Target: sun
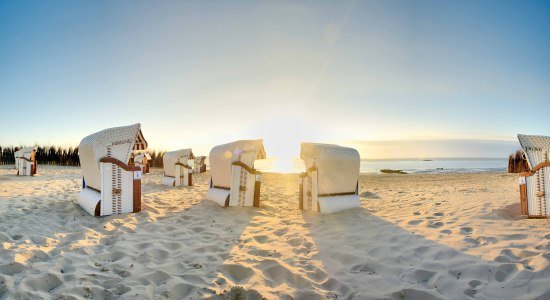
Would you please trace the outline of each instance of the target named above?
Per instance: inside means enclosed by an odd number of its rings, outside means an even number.
[[[303,168],[301,160],[299,159],[301,143],[305,141],[315,141],[316,133],[307,122],[296,117],[288,116],[282,116],[262,122],[257,128],[261,137],[263,137],[267,155],[268,158],[263,162],[258,161],[258,167],[265,166],[276,172],[287,173],[293,173],[300,172]]]

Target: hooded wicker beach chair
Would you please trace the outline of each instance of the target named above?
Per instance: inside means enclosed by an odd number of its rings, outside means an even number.
[[[194,173],[202,173],[206,172],[206,163],[205,165],[206,156],[196,156],[194,160],[194,168],[193,166]]]
[[[260,198],[261,177],[261,173],[254,169],[254,163],[256,159],[265,159],[266,155],[262,140],[242,140],[217,146],[212,149],[209,156],[211,179],[210,188],[206,195],[206,199],[213,201],[224,207],[235,206],[250,206],[259,207]]]
[[[543,136],[523,135],[519,134],[518,139],[527,157],[530,171],[520,173],[519,183],[520,185],[521,210],[522,214],[532,218],[548,218],[550,215],[550,137]]]
[[[358,186],[360,159],[358,151],[352,148],[343,147],[335,145],[311,143],[301,143],[301,158],[304,162],[306,171],[300,175],[301,180],[300,187],[299,203],[300,209],[306,210],[310,210],[324,214],[337,212],[361,206],[358,195]]]
[[[175,151],[166,152],[163,157],[164,176],[162,181],[164,185],[171,186],[192,186],[192,175],[193,171],[192,167],[188,165],[188,161],[194,159],[194,156],[191,149],[183,149]]]
[[[133,164],[141,168],[143,174],[145,174],[149,173],[151,157],[146,151],[139,150],[141,151],[134,151],[133,160]]]
[[[21,149],[14,151],[14,163],[15,161],[14,169],[18,170],[18,167],[19,163],[18,158],[20,157],[20,153]]]
[[[19,149],[14,152],[14,160],[15,162],[14,169],[18,170],[19,168],[19,157],[21,156],[22,150],[23,149]]]
[[[32,176],[36,174],[37,170],[37,162],[35,157],[36,155],[36,147],[26,147],[19,150],[14,153],[17,172],[17,175],[26,176]]]
[[[140,128],[140,123],[128,126],[117,127],[104,130],[85,137],[79,144],[79,156],[83,178],[83,188],[78,197],[77,203],[89,213],[95,216],[103,216],[141,211],[141,168],[130,164],[131,155],[133,150],[144,150],[148,147]]]

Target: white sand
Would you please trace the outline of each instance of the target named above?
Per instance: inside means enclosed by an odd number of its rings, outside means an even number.
[[[208,298],[237,286],[257,291],[267,298],[300,299],[376,299],[380,298],[431,299],[445,298],[458,299],[517,299],[550,298],[550,220],[526,220],[519,217],[517,176],[504,174],[437,175],[362,175],[360,186],[363,208],[333,215],[320,215],[300,212],[297,208],[298,176],[270,174],[264,176],[260,209],[225,209],[202,199],[210,181],[208,173],[195,176],[195,187],[168,188],[161,185],[161,169],[143,177],[143,213],[96,218],[88,215],[74,204],[81,183],[79,168],[40,167],[37,177],[16,177],[13,170],[4,165],[0,170],[0,298],[158,298]]]

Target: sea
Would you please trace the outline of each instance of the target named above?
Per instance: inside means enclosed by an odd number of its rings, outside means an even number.
[[[434,158],[432,159],[362,159],[360,165],[360,173],[381,174],[381,170],[400,170],[409,174],[427,174],[450,173],[468,173],[491,172],[506,172],[508,163],[508,158]],[[257,160],[255,164],[257,169],[263,172],[282,173],[299,173],[304,171],[303,162],[297,158],[287,162],[280,162],[273,158],[269,158],[265,160]]]

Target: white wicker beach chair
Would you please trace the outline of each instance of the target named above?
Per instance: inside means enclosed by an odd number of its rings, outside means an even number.
[[[36,152],[36,147],[25,147],[15,152],[15,162],[17,171],[17,175],[26,176],[32,176],[36,174],[37,170],[37,162],[35,158]]]
[[[188,164],[188,160],[195,159],[191,149],[182,149],[177,151],[166,152],[163,157],[163,161],[164,175],[162,183],[168,186],[193,186],[192,176],[193,170]]]
[[[206,199],[213,201],[224,207],[235,206],[250,206],[259,207],[260,198],[261,176],[261,172],[254,169],[254,163],[256,159],[265,159],[266,155],[262,140],[242,140],[214,147],[211,151],[209,157],[211,180],[210,188],[206,195]]]
[[[518,138],[522,148],[526,155],[531,171],[520,173],[520,179],[519,177],[521,205],[522,214],[526,215],[530,218],[547,218],[550,214],[550,137],[543,136],[523,135],[519,134]]]
[[[202,173],[206,172],[206,163],[205,165],[206,156],[196,156],[194,160],[194,168],[193,166],[194,173]]]
[[[311,143],[301,143],[301,157],[304,162],[306,170],[301,176],[299,202],[300,209],[313,211],[323,213],[333,213],[361,206],[358,195],[358,185],[360,158],[358,151],[352,148],[348,148],[335,145]]]
[[[141,168],[130,164],[130,160],[133,150],[144,150],[148,147],[140,128],[140,123],[128,126],[117,127],[104,130],[85,137],[79,144],[79,156],[83,178],[83,188],[78,197],[77,203],[89,213],[95,216],[102,216],[141,211]]]
[[[20,149],[14,152],[14,160],[15,162],[14,169],[18,170],[19,168],[19,162],[18,158],[22,155],[21,154],[22,149]]]
[[[145,151],[140,150],[138,151],[134,151],[133,154],[133,164],[141,168],[143,174],[145,174],[149,173],[150,163],[151,158],[149,154]]]

